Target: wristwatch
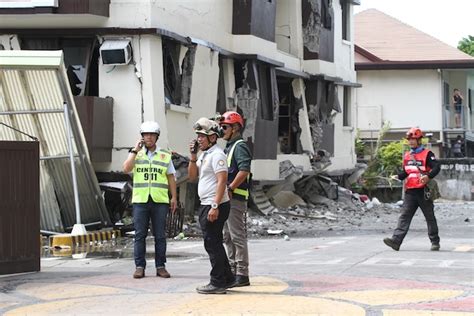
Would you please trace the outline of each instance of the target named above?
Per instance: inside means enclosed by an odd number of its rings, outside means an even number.
[[[134,148],[130,148],[129,151],[129,153],[138,154],[138,153]]]
[[[211,204],[211,208],[213,209],[217,209],[218,208],[218,204],[214,202],[214,203]]]

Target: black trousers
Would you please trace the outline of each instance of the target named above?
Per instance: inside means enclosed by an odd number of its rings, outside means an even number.
[[[414,215],[419,207],[421,208],[427,223],[428,231],[428,235],[431,243],[439,243],[440,239],[438,233],[438,228],[436,219],[434,213],[434,208],[433,201],[425,199],[423,189],[413,189],[406,191],[401,214],[398,221],[397,227],[394,232],[392,238],[396,243],[401,244],[403,241],[407,233]]]
[[[207,218],[211,206],[207,205],[201,205],[199,209],[199,221],[203,234],[204,242],[204,246],[208,254],[212,268],[210,274],[210,283],[215,286],[222,287],[234,281],[235,279],[230,266],[226,252],[223,245],[223,227],[226,220],[228,219],[230,210],[230,202],[219,204],[219,215],[217,220],[213,222],[209,222]]]

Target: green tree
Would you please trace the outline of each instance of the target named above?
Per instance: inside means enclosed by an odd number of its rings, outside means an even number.
[[[468,37],[462,39],[458,44],[458,49],[472,56],[474,56],[474,36],[470,35],[468,35]]]

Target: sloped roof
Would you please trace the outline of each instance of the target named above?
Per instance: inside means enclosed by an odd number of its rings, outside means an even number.
[[[375,9],[368,9],[355,15],[355,44],[360,48],[358,53],[373,61],[435,61],[474,60],[474,58],[455,48],[425,33],[382,12]],[[359,57],[357,61],[364,62],[363,58]],[[369,57],[376,56],[375,60]],[[367,52],[370,54],[363,54]]]

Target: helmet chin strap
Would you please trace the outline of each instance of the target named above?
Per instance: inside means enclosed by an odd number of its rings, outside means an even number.
[[[206,149],[207,150],[216,144],[216,142],[211,142],[210,137],[210,135],[206,135],[207,141],[208,139],[208,144],[209,144]]]

